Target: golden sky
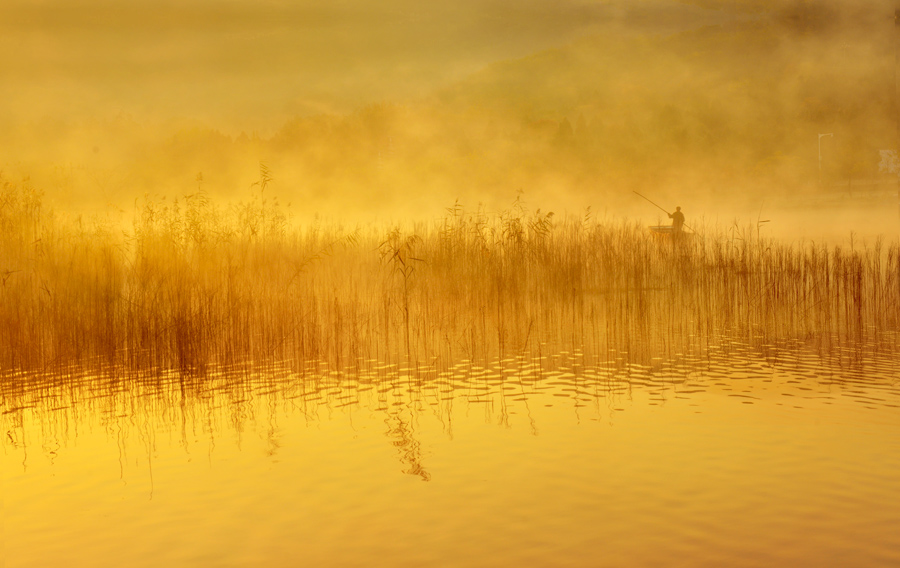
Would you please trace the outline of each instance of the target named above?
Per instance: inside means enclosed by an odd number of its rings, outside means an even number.
[[[7,119],[127,113],[138,116],[198,118],[218,123],[229,122],[250,129],[261,121],[331,111],[343,112],[374,101],[412,99],[466,76],[492,62],[525,56],[612,25],[648,31],[671,27],[703,25],[722,16],[718,12],[667,0],[602,2],[595,0],[463,0],[433,4],[409,0],[316,2],[309,0],[227,1],[191,0],[177,2],[95,0],[75,1],[5,0],[0,19],[0,90]]]
[[[604,203],[623,213],[637,188],[686,205],[685,195],[693,195],[692,216],[702,215],[698,194],[753,197],[753,204],[737,203],[738,211],[759,210],[761,197],[787,187],[806,189],[876,177],[881,151],[896,147],[897,98],[893,6],[886,0],[468,0],[432,4],[412,1],[212,0],[2,0],[0,17],[0,169],[9,179],[26,179],[68,208],[122,206],[147,193],[176,195],[195,188],[200,173],[209,194],[238,200],[257,178],[261,161],[275,172],[275,188],[287,201],[301,198],[310,214],[355,204],[367,215],[377,206],[395,212],[399,202],[420,211],[426,204],[438,212],[458,198],[470,206],[481,202],[509,204],[521,190],[545,207],[579,209]],[[833,133],[818,147],[819,133]]]

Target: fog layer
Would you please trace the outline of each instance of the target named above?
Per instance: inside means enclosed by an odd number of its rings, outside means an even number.
[[[897,149],[896,34],[891,6],[886,2],[717,2],[712,0],[624,2],[467,1],[429,6],[404,1],[315,3],[311,2],[44,3],[15,0],[4,5],[0,28],[2,166],[5,178],[27,178],[63,210],[127,209],[146,194],[179,197],[199,190],[217,198],[240,201],[264,184],[302,217],[390,218],[438,213],[458,199],[468,206],[506,207],[522,192],[534,206],[624,214],[661,214],[632,192],[649,194],[669,209],[680,203],[695,217],[719,218],[762,211],[789,196],[793,208],[851,199],[854,208],[877,204],[895,181],[885,157]]]

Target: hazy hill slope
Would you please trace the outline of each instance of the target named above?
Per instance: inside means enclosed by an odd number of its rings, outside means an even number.
[[[877,149],[896,146],[896,95],[894,81],[893,24],[872,29],[836,28],[814,31],[795,28],[792,22],[768,16],[754,22],[706,28],[665,37],[602,35],[587,38],[566,47],[495,65],[440,94],[442,103],[458,108],[481,108],[525,119],[577,120],[581,115],[591,127],[591,135],[628,166],[644,165],[661,158],[690,167],[718,167],[750,173],[762,168],[784,169],[781,173],[801,178],[813,173],[818,133],[835,132],[834,143],[828,148],[830,176],[871,174],[877,164]]]
[[[785,10],[755,13],[723,23],[676,33],[636,33],[615,26],[555,49],[496,63],[416,103],[368,105],[354,112],[300,116],[286,122],[271,135],[230,135],[204,125],[175,129],[131,119],[88,123],[75,131],[64,125],[25,130],[34,151],[6,173],[32,175],[34,184],[73,203],[119,203],[127,209],[143,193],[179,195],[201,189],[216,197],[244,199],[259,180],[261,161],[275,178],[267,190],[297,204],[303,215],[433,214],[459,198],[466,204],[508,205],[521,189],[540,206],[576,208],[622,196],[633,198],[631,190],[651,186],[655,195],[782,193],[789,189],[818,187],[818,134],[834,133],[822,141],[822,182],[829,184],[878,175],[879,150],[898,147],[893,11],[881,10],[877,18],[830,19],[801,2],[789,18]],[[10,143],[5,150],[23,155],[20,145]]]

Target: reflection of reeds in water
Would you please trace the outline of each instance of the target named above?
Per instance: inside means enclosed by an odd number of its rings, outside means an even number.
[[[362,368],[371,362],[448,367],[461,358],[484,362],[527,351],[540,359],[548,350],[582,349],[591,361],[610,359],[612,351],[645,358],[699,350],[713,335],[723,331],[745,338],[861,336],[897,328],[900,311],[900,248],[805,245],[791,245],[759,239],[752,231],[711,234],[702,239],[658,240],[631,223],[601,224],[588,218],[563,220],[517,207],[496,215],[468,214],[455,207],[440,221],[407,229],[345,231],[317,225],[293,229],[279,207],[262,199],[227,210],[211,205],[201,193],[178,201],[147,203],[129,231],[60,220],[42,210],[39,194],[4,182],[0,191],[0,364],[4,370],[62,370],[71,366],[159,372],[170,369],[199,374],[214,367],[280,362],[302,372],[310,361],[325,361],[331,369]]]
[[[22,457],[23,467],[36,457],[54,460],[59,449],[73,446],[76,438],[86,432],[104,432],[119,443],[120,459],[148,467],[157,441],[183,447],[186,455],[213,450],[222,440],[258,437],[266,442],[266,456],[276,459],[284,432],[326,421],[348,424],[384,421],[385,448],[397,457],[402,472],[428,481],[432,476],[430,442],[436,434],[453,439],[456,421],[479,420],[506,428],[524,428],[537,435],[544,426],[541,410],[552,405],[572,413],[572,420],[615,421],[620,412],[636,405],[660,406],[681,399],[692,406],[719,406],[729,399],[736,404],[755,404],[818,408],[823,404],[853,405],[888,412],[900,408],[896,338],[891,350],[873,341],[862,345],[862,357],[836,349],[837,357],[823,358],[802,341],[780,341],[760,347],[725,336],[716,336],[704,356],[684,355],[668,360],[655,359],[646,365],[611,360],[592,366],[578,350],[538,358],[532,352],[486,363],[462,361],[445,370],[426,365],[418,370],[399,365],[375,365],[363,371],[329,369],[323,363],[312,363],[300,373],[274,367],[213,371],[201,376],[172,372],[131,373],[127,378],[115,373],[32,373],[8,376],[0,384],[0,432],[5,432],[4,447]],[[709,392],[722,397],[711,401]]]

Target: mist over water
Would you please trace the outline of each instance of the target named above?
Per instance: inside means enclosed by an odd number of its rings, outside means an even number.
[[[402,2],[318,4],[291,2],[205,4],[8,3],[3,23],[4,69],[0,166],[8,180],[30,179],[57,211],[106,215],[118,210],[130,213],[143,196],[177,198],[198,190],[225,202],[247,201],[262,162],[273,174],[270,194],[293,206],[297,220],[310,221],[317,215],[342,222],[366,222],[437,216],[456,201],[496,211],[509,206],[522,191],[533,207],[580,215],[585,208],[651,221],[660,211],[631,194],[639,190],[670,210],[681,204],[692,218],[749,222],[762,213],[783,226],[791,208],[828,208],[823,218],[841,219],[840,233],[867,231],[874,225],[857,221],[885,211],[894,178],[880,167],[880,151],[896,148],[895,44],[887,4],[785,3],[766,7],[750,2],[726,5],[709,2],[571,2],[466,2],[424,7]],[[848,206],[864,213],[850,216],[831,210]]]
[[[0,474],[5,490],[6,566],[370,566],[374,559],[391,566],[657,566],[885,566],[900,563],[900,191],[899,28],[887,0],[464,0],[448,3],[284,0],[224,1],[4,0],[0,13]],[[686,214],[685,232],[668,232],[676,205]]]

